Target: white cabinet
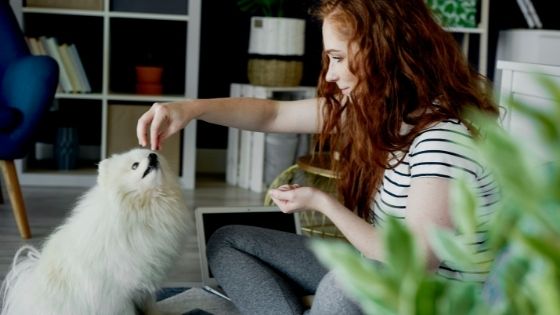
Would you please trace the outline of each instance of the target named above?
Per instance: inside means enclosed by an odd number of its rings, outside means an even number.
[[[27,37],[55,37],[60,42],[74,43],[77,47],[92,87],[92,93],[57,93],[54,108],[60,116],[47,118],[47,124],[62,126],[69,123],[80,130],[80,158],[77,168],[62,171],[52,166],[53,162],[48,159],[40,160],[35,157],[36,153],[25,159],[17,162],[20,179],[23,185],[86,186],[94,185],[96,176],[96,163],[114,152],[109,152],[108,131],[112,128],[111,134],[135,139],[135,130],[121,126],[109,126],[113,105],[120,106],[128,105],[149,107],[153,102],[165,102],[197,97],[198,87],[199,45],[201,0],[180,0],[161,2],[150,1],[92,0],[82,2],[66,0],[33,0],[23,7],[23,29]],[[164,64],[163,93],[158,95],[136,94],[134,66],[142,63],[147,53],[157,53]],[[184,188],[193,189],[195,182],[196,120],[184,128],[179,147],[181,159],[179,173]],[[64,8],[64,3],[72,3],[72,6],[99,1],[99,9],[93,10]],[[58,4],[56,8],[39,5],[32,7],[29,3]],[[179,6],[183,11],[176,11]],[[36,147],[41,147],[40,141]]]
[[[514,109],[510,108],[508,100],[512,99],[539,109],[554,115],[555,106],[555,101],[552,95],[539,83],[537,75],[544,76],[553,81],[558,86],[560,86],[560,66],[553,66],[537,64],[502,61],[497,61],[497,68],[501,73],[502,77],[499,95],[499,103],[503,110],[502,124],[507,131],[520,141],[526,151],[534,156],[534,161],[537,165],[549,161],[553,160],[554,156],[547,145],[543,143],[537,135],[537,129],[533,122],[524,115]],[[560,120],[556,123],[560,124]]]

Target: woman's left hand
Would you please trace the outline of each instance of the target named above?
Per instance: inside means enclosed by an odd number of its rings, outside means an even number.
[[[289,213],[310,210],[317,210],[318,200],[325,193],[315,188],[309,187],[300,187],[300,185],[294,184],[292,185],[283,185],[275,189],[271,189],[269,192],[272,200],[280,209],[283,213]]]

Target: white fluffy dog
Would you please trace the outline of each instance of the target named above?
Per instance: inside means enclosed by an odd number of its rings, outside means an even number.
[[[2,286],[2,315],[78,315],[101,314],[105,315],[158,314],[154,304],[153,294],[178,255],[188,228],[192,228],[177,178],[170,170],[165,160],[157,153],[144,149],[136,149],[111,157],[99,163],[97,184],[80,199],[70,216],[47,240],[40,252],[29,246],[22,247],[16,255],[13,265]]]

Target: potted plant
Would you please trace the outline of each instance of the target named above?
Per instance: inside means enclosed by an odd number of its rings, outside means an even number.
[[[364,259],[346,243],[337,243],[315,240],[313,248],[323,262],[338,273],[349,294],[355,297],[366,314],[473,314],[558,314],[560,306],[560,126],[557,121],[560,116],[560,87],[549,81],[542,79],[543,87],[548,89],[556,101],[555,109],[552,113],[517,102],[510,101],[513,107],[533,122],[540,132],[540,136],[553,153],[555,161],[539,167],[531,166],[530,153],[493,121],[477,113],[471,113],[472,121],[481,128],[483,139],[476,144],[476,148],[485,162],[493,171],[501,187],[502,200],[493,218],[486,226],[489,252],[498,258],[490,264],[490,276],[482,288],[476,284],[444,279],[426,271],[424,260],[407,228],[394,220],[389,221],[384,240],[387,252],[387,264],[374,265]],[[453,200],[452,216],[462,238],[472,236],[479,222],[475,213],[474,194],[463,181],[458,181]],[[431,241],[436,254],[443,260],[462,261],[465,267],[471,265],[473,256],[466,247],[461,245],[455,232],[435,231]]]
[[[305,50],[305,19],[285,17],[290,7],[290,1],[286,0],[240,0],[236,3],[242,11],[254,14],[251,20],[249,46],[248,51],[250,55],[248,66],[248,74],[249,80],[253,85],[276,86],[295,86],[300,84],[303,73],[303,63],[301,59]]]
[[[157,95],[162,94],[163,88],[161,81],[163,73],[163,68],[161,64],[152,52],[146,51],[148,52],[143,53],[141,58],[138,63],[135,67],[136,79],[136,92],[139,94],[148,94]]]

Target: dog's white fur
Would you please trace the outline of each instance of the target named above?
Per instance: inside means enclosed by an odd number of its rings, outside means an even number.
[[[144,149],[134,149],[128,152],[110,157],[99,163],[97,184],[81,198],[66,221],[47,240],[40,252],[29,246],[21,248],[16,255],[11,271],[6,277],[2,286],[2,315],[87,315],[91,314],[118,315],[135,314],[139,309],[148,314],[157,314],[153,294],[178,255],[185,236],[192,223],[187,217],[187,210],[177,178],[170,170],[165,160],[158,154],[158,167],[150,166],[148,154],[157,153]]]

